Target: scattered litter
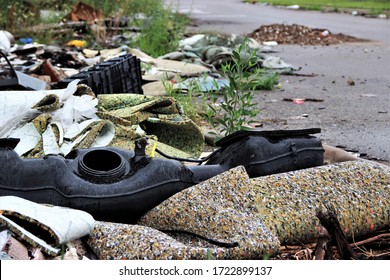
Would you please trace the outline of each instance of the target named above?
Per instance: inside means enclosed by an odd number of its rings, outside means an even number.
[[[362,94],[359,96],[364,97],[370,98],[377,97],[377,95],[375,94]]]
[[[92,22],[100,20],[103,20],[104,16],[102,12],[89,5],[82,2],[79,2],[73,6],[71,11],[65,18],[73,22],[77,22],[82,21]]]
[[[275,41],[268,41],[261,43],[266,46],[276,46],[279,44]]]
[[[324,100],[323,99],[311,98],[283,98],[283,101],[287,101],[292,102],[296,104],[303,104],[305,102],[324,102]]]
[[[237,167],[181,192],[169,198],[146,214],[139,223],[141,225],[176,233],[187,232],[192,233],[196,235],[173,235],[177,240],[188,245],[195,244],[203,244],[202,248],[208,247],[218,259],[232,258],[237,259],[256,259],[265,254],[272,254],[279,248],[278,239],[263,226],[264,221],[258,216],[257,205],[253,204],[254,192],[248,180],[248,176],[242,167]],[[215,240],[222,244],[231,244],[238,241],[237,246],[230,248],[216,247],[208,242],[203,243],[195,236],[201,236],[209,240]],[[192,250],[204,253],[192,245]]]
[[[14,39],[13,35],[9,32],[4,30],[0,30],[0,50],[4,50],[6,53],[10,49],[12,44],[14,43]]]
[[[354,86],[355,85],[355,81],[353,79],[349,78],[347,81],[347,84],[351,86]]]
[[[184,62],[195,63],[208,67],[213,71],[221,68],[222,63],[231,62],[233,49],[237,49],[239,45],[243,43],[247,36],[234,34],[222,35],[216,35],[196,34],[189,38],[184,39],[179,42],[179,51],[178,51],[164,55],[162,58],[179,60]],[[266,53],[270,52],[270,47],[275,44],[275,42],[269,43],[267,46],[261,43],[261,44],[252,38],[249,38],[248,47],[249,45],[249,51],[256,52],[258,59],[258,66],[269,68],[275,70],[282,70],[287,67],[289,71],[294,68],[280,59],[280,58],[266,54]]]
[[[328,30],[323,30],[325,31],[321,32],[321,36],[324,37],[328,36],[330,33]]]
[[[66,45],[70,47],[74,47],[81,48],[85,47],[87,43],[85,40],[72,40],[70,41],[66,44]]]
[[[303,99],[293,99],[293,103],[296,104],[304,104],[305,102],[305,100]]]
[[[194,90],[196,93],[196,91],[205,92],[217,91],[221,90],[227,86],[229,85],[229,81],[226,79],[217,79],[209,76],[205,76],[207,77],[191,78],[187,79],[182,82],[176,83],[173,85],[173,89],[179,89],[183,91]]]
[[[285,9],[296,10],[300,9],[300,6],[298,5],[290,5],[285,7],[287,8]]]
[[[268,57],[267,57],[263,60],[262,65],[265,68],[277,70],[283,70],[287,72],[289,72],[288,69],[289,69],[293,70],[293,66],[290,64],[288,64],[281,59],[280,57],[270,56]],[[291,72],[293,72],[292,70]]]
[[[389,226],[389,200],[387,188],[390,171],[382,166],[361,161],[353,155],[336,155],[324,148],[330,161],[325,166],[250,179],[242,166],[234,168],[172,196],[143,216],[138,225],[120,224],[97,221],[89,214],[79,210],[37,203],[11,196],[0,196],[0,219],[3,227],[0,233],[0,259],[44,260],[52,258],[70,260],[89,259],[74,242],[83,236],[88,236],[88,243],[100,259],[257,259],[276,255],[282,244],[310,242],[317,236],[314,208],[322,205],[324,199],[331,198],[340,208],[341,222],[350,236],[357,237]],[[71,150],[109,146],[134,150],[133,140],[147,135],[151,144],[145,152],[154,158],[157,145],[160,150],[168,150],[169,154],[187,158],[202,153],[205,138],[199,128],[183,114],[180,104],[165,95],[164,80],[173,81],[175,90],[189,91],[195,83],[199,91],[206,92],[218,90],[228,85],[228,81],[211,75],[224,63],[231,61],[232,50],[242,43],[244,37],[233,34],[226,36],[199,34],[181,41],[179,50],[157,58],[151,57],[141,51],[124,46],[114,49],[100,50],[86,49],[87,41],[77,39],[69,41],[65,48],[37,44],[29,37],[15,39],[10,32],[0,30],[0,48],[2,52],[0,82],[0,138],[19,138],[14,148],[19,156],[41,158],[46,155],[74,156]],[[342,34],[333,34],[327,29],[313,29],[298,25],[275,24],[261,27],[250,34],[249,47],[258,55],[258,66],[280,73],[299,76],[312,76],[316,74],[296,74],[297,69],[280,58],[269,54],[277,44],[335,44],[343,42],[360,42],[364,40]],[[69,21],[55,27],[86,26],[87,21],[99,42],[105,35],[106,28],[102,28],[104,13],[79,1],[65,18]],[[103,69],[132,56],[136,64],[112,67],[108,70],[110,83],[108,85]],[[325,101],[312,98],[286,98],[282,100],[300,104]],[[296,253],[296,258],[309,258],[310,249]],[[113,24],[127,26],[126,19],[112,19]],[[308,113],[289,118],[301,120],[309,118]],[[130,81],[136,83],[135,87],[124,87],[123,83]],[[286,7],[295,10],[300,9],[299,4]],[[343,160],[352,161],[344,164],[332,164]],[[377,97],[373,94],[362,94],[361,97]],[[348,79],[347,84],[355,86],[354,80]],[[264,124],[259,122],[252,125],[258,128]],[[96,78],[91,78],[93,70]]]
[[[315,217],[316,208],[322,208],[323,202],[328,202],[338,208],[340,222],[348,238],[356,238],[380,229],[388,229],[390,223],[389,219],[390,195],[388,184],[390,177],[390,167],[373,162],[353,160],[334,164],[292,172],[250,179],[253,190],[257,193],[257,205],[260,211],[265,217],[264,221],[280,240],[281,244],[296,244],[309,243],[317,238],[319,221]],[[372,195],[373,191],[376,195]]]
[[[288,120],[304,120],[308,118],[308,114],[301,114],[303,115],[295,116],[288,117]]]
[[[101,94],[120,93],[137,93],[142,94],[141,75],[141,71],[140,60],[136,57],[130,54],[125,54],[118,57],[97,64],[90,68],[86,71],[82,71],[75,75],[62,80],[54,86],[57,88],[65,88],[72,80],[80,80],[80,83],[87,85],[92,89],[93,93],[97,95]]]
[[[4,68],[0,73],[0,90],[6,90],[4,89],[13,90],[23,89],[36,90],[42,90],[46,88],[46,83],[38,79],[15,70],[5,54],[0,49],[0,55],[5,59],[7,63],[9,68],[7,69]]]

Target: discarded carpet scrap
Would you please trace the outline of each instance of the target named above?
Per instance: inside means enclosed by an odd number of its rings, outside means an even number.
[[[194,122],[187,117],[174,99],[167,97],[155,97],[136,94],[102,94],[97,97],[84,85],[77,85],[77,81],[73,81],[63,90],[0,92],[0,138],[19,138],[20,142],[15,149],[19,155],[28,158],[38,158],[50,154],[60,154],[65,156],[77,148],[88,148],[110,146],[115,146],[134,151],[134,139],[145,136],[151,139],[147,152],[151,155],[156,147],[170,155],[184,158],[193,157],[197,158],[203,150],[204,140],[203,134]]]
[[[252,204],[255,193],[250,189],[249,178],[244,168],[240,166],[208,180],[194,187],[185,190],[168,199],[145,215],[137,225],[122,225],[107,223],[98,223],[91,235],[88,243],[100,258],[129,259],[231,259],[259,259],[266,255],[272,255],[276,253],[280,246],[278,238],[265,227],[259,215],[256,206]]]
[[[111,120],[116,126],[116,136],[113,140],[110,145],[125,148],[130,144],[130,149],[134,149],[133,141],[129,141],[137,138],[141,135],[134,134],[132,139],[130,131],[137,131],[137,126],[139,126],[138,130],[144,131],[146,135],[153,135],[157,137],[158,141],[166,145],[160,145],[157,143],[158,148],[166,152],[171,155],[188,157],[193,156],[197,157],[203,152],[204,142],[204,136],[200,129],[192,120],[185,116],[181,107],[173,98],[167,97],[159,97],[147,96],[136,94],[110,94],[108,95],[99,95],[98,115],[103,119]],[[167,145],[170,146],[167,150]]]
[[[249,178],[244,168],[239,166],[214,177],[193,187],[184,190],[168,199],[150,211],[138,223],[164,231],[183,232],[179,240],[191,244],[196,244],[202,240],[184,233],[192,233],[223,244],[238,244],[228,249],[230,259],[258,259],[265,255],[273,255],[279,247],[279,241],[268,229],[264,224],[257,208],[253,203],[255,195],[249,183]]]
[[[318,237],[319,221],[316,217],[316,209],[326,203],[332,204],[337,211],[339,221],[347,237],[358,237],[377,230],[389,228],[390,224],[390,167],[367,161],[348,161],[346,162],[291,172],[271,175],[263,177],[253,178],[250,183],[256,195],[256,203],[264,222],[279,238],[282,244],[291,244],[310,243]]]
[[[60,251],[59,246],[66,243],[87,235],[92,231],[94,224],[94,220],[91,215],[83,211],[62,207],[45,205],[32,202],[28,200],[12,196],[4,196],[0,198],[0,223],[32,246],[40,248],[49,255],[56,256]]]
[[[332,203],[338,210],[338,217],[347,237],[359,237],[376,230],[390,228],[390,167],[366,161],[351,161],[341,163],[249,179],[244,175],[245,171],[239,167],[178,193],[150,211],[140,220],[139,224],[155,228],[168,233],[177,240],[190,246],[205,246],[204,240],[185,233],[192,233],[209,239],[227,243],[237,242],[239,246],[227,249],[231,259],[245,259],[258,258],[263,254],[273,254],[277,248],[275,244],[299,244],[313,242],[318,238],[319,222],[315,215],[317,208],[323,207],[324,203]]]
[[[88,244],[101,260],[106,260],[175,260],[194,259],[198,260],[212,258],[224,258],[228,253],[222,248],[216,248],[212,249],[203,247],[192,247],[184,244],[164,233],[153,228],[137,225],[133,225],[105,222],[96,222],[94,229],[90,235],[88,240]]]

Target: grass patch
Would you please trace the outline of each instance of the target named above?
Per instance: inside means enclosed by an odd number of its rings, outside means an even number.
[[[261,0],[257,0],[257,2],[266,3],[277,6],[278,5],[282,6],[299,5],[301,9],[316,10],[320,10],[347,11],[352,9],[359,10],[363,10],[372,15],[385,14],[389,15],[390,11],[390,5],[389,0],[372,0],[366,1],[334,0],[317,0],[313,1],[303,0],[269,0],[265,1]],[[253,3],[255,1],[246,0],[245,2]]]

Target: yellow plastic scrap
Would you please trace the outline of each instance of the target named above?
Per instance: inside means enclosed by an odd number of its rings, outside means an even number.
[[[155,156],[155,151],[157,147],[157,143],[156,141],[153,145],[152,150],[150,156],[153,157]]]
[[[87,43],[85,40],[72,40],[68,42],[67,45],[67,46],[72,47],[76,47],[78,48],[85,47]]]

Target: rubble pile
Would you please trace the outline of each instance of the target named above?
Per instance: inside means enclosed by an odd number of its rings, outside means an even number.
[[[368,40],[361,39],[351,36],[346,35],[341,33],[337,34],[332,34],[329,30],[325,29],[311,28],[306,26],[295,24],[290,25],[286,24],[273,24],[269,25],[263,25],[259,27],[259,28],[248,34],[248,37],[254,38],[256,40],[261,43],[270,41],[274,41],[280,44],[290,44],[313,45],[323,45],[338,44],[348,42],[363,42]]]

